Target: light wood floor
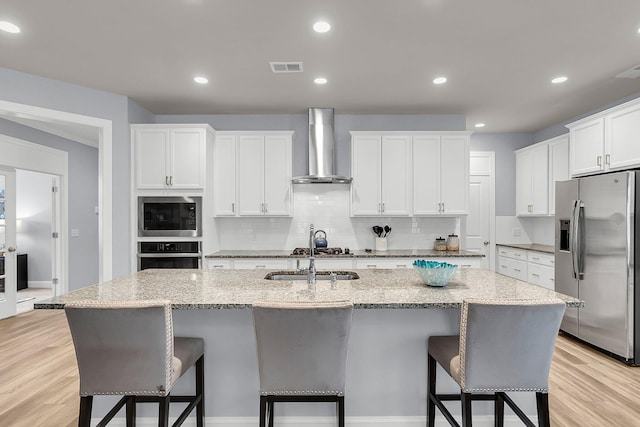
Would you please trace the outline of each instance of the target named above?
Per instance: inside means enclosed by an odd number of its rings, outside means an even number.
[[[62,310],[36,310],[0,321],[0,425],[4,427],[72,426],[77,424],[77,411],[79,402],[77,367],[72,343],[64,314]],[[558,340],[552,366],[550,381],[550,405],[552,426],[600,427],[605,426],[640,426],[640,367],[629,367],[561,335]]]

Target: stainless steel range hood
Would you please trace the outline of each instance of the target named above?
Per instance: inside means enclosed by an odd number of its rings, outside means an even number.
[[[342,176],[335,175],[335,150],[334,127],[334,108],[309,108],[309,175],[295,177],[291,180],[295,184],[326,183],[350,183],[353,178]]]

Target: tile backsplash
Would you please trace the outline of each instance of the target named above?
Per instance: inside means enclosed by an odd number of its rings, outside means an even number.
[[[388,236],[388,249],[420,249],[433,248],[434,238],[452,233],[460,234],[460,220],[456,218],[400,218],[396,217],[356,218],[350,217],[350,186],[346,184],[306,184],[293,186],[294,216],[289,218],[267,217],[215,218],[218,246],[221,250],[290,250],[296,247],[308,247],[309,225],[313,224],[316,230],[320,229],[326,232],[329,247],[348,247],[353,250],[361,250],[374,247],[375,235],[372,230],[373,225],[388,225],[393,229]]]

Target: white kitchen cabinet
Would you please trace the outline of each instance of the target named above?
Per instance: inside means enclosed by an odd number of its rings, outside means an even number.
[[[479,258],[471,257],[445,257],[423,258],[393,258],[380,257],[376,258],[356,258],[356,269],[384,269],[407,268],[413,268],[413,262],[417,259],[426,259],[430,261],[445,262],[457,265],[461,268],[481,268],[481,262]]]
[[[214,216],[237,216],[237,211],[236,192],[237,188],[236,183],[237,178],[236,171],[237,166],[236,161],[236,147],[237,136],[217,133],[213,147],[213,183],[214,189],[213,193],[214,203],[213,207],[214,211]]]
[[[292,132],[279,132],[267,133],[245,133],[237,135],[236,157],[237,161],[237,204],[232,202],[232,211],[237,210],[239,216],[291,216],[292,210],[291,178],[292,174]],[[225,185],[224,168],[220,174],[214,172],[220,185]],[[229,204],[231,195],[230,189],[225,203]],[[226,215],[234,215],[233,212]]]
[[[411,137],[407,135],[393,135],[363,134],[352,131],[351,166],[353,180],[351,188],[351,216],[409,216],[411,212],[410,204],[411,184]]]
[[[213,130],[207,125],[132,125],[135,153],[135,166],[136,188],[141,190],[174,189],[182,190],[193,189],[203,189],[205,185],[205,175],[207,139],[213,140]]]
[[[554,290],[555,289],[554,276],[554,255],[532,251],[528,251],[527,258],[528,263],[527,266],[527,281],[531,284],[533,284]]]
[[[563,135],[547,141],[549,149],[549,215],[555,215],[555,182],[560,181],[569,180],[569,139],[568,135]]]
[[[640,167],[640,100],[636,99],[569,124],[565,126],[570,129],[570,172],[572,177],[625,169]]]
[[[413,166],[413,214],[417,216],[438,215],[448,215],[453,216],[464,215],[468,214],[469,152],[469,134],[463,135],[413,135],[413,142],[412,158]]]
[[[527,268],[527,251],[523,250],[504,247],[499,246],[498,249],[497,267],[498,273],[521,280],[526,282],[528,277]]]
[[[316,257],[315,264],[317,271],[337,271],[352,270],[354,267],[354,260],[351,258],[347,259],[325,258],[320,259]],[[310,262],[305,257],[300,260],[300,268],[308,268]]]
[[[516,151],[516,216],[533,216],[548,215],[549,211],[549,172],[548,145],[544,143],[540,143]]]
[[[233,264],[233,269],[261,269],[284,270],[290,269],[291,267],[289,259],[281,259],[277,258],[271,259],[251,259],[243,258],[241,259],[234,259]]]
[[[208,270],[231,269],[233,268],[233,261],[230,259],[226,259],[208,258],[206,264]]]

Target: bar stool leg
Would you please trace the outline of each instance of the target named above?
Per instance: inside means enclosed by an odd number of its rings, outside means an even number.
[[[78,427],[90,427],[90,425],[92,406],[93,396],[82,396],[80,402],[79,416],[78,423]]]
[[[495,393],[494,416],[495,421],[494,423],[495,427],[504,427],[504,402],[503,393],[499,392]]]
[[[344,400],[344,396],[339,396],[337,397],[338,415],[338,427],[345,427],[345,413]]]
[[[265,427],[266,417],[267,404],[266,400],[266,396],[260,396],[260,411],[259,427]]]
[[[471,393],[462,392],[461,395],[462,417],[462,427],[472,427],[472,404]]]
[[[204,381],[205,376],[204,371],[204,355],[202,355],[197,361],[195,366],[196,370],[196,396],[200,396],[200,400],[196,407],[197,427],[204,427],[205,402]]]
[[[169,427],[169,406],[170,398],[168,394],[167,396],[159,398],[159,412],[158,427]]]
[[[427,427],[435,427],[435,404],[431,396],[435,396],[436,392],[436,362],[434,358],[428,353],[428,380],[427,407]]]
[[[274,401],[272,400],[268,400],[268,418],[269,418],[268,422],[268,426],[270,427],[274,427]]]
[[[126,427],[135,427],[136,419],[136,405],[135,396],[128,396],[126,404]]]
[[[537,392],[536,395],[538,422],[539,427],[550,427],[550,417],[549,410],[548,393]]]

